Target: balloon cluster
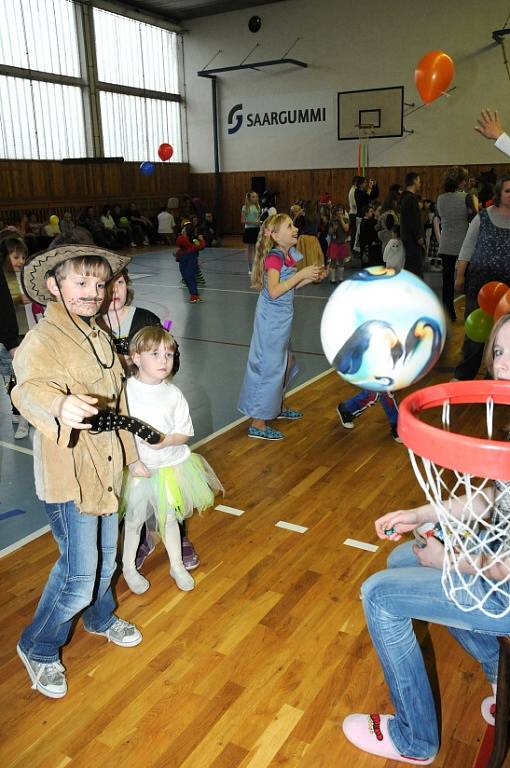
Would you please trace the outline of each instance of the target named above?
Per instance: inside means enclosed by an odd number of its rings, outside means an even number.
[[[418,92],[425,103],[430,103],[446,92],[454,76],[454,63],[450,56],[444,52],[435,50],[429,52],[422,57],[418,63],[415,70],[415,81]]]
[[[170,160],[174,152],[173,147],[168,143],[164,142],[159,146],[158,151],[158,155],[160,159],[164,162]],[[155,164],[149,161],[145,161],[140,164],[139,168],[140,172],[144,175],[152,175],[155,170]]]
[[[510,312],[510,287],[502,282],[496,281],[491,281],[482,286],[478,294],[478,300],[479,308],[470,313],[465,322],[465,333],[472,341],[483,343],[487,341],[494,324],[501,316]]]

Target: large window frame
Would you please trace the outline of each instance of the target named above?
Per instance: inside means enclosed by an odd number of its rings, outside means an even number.
[[[183,77],[183,62],[181,29],[176,25],[136,11],[131,11],[110,0],[94,0],[89,4],[68,0],[72,5],[75,13],[81,73],[79,77],[63,74],[53,73],[0,63],[0,75],[31,81],[81,88],[85,137],[85,157],[104,157],[104,142],[101,117],[101,106],[100,93],[105,92],[114,93],[162,102],[174,102],[183,106],[179,110],[179,136],[171,138],[176,150],[174,161],[186,162],[184,99],[180,92],[167,92],[135,87],[98,80],[97,56],[94,26],[94,7],[128,18],[141,24],[147,24],[177,34],[176,47],[177,87],[182,91]],[[158,160],[157,156],[147,158],[145,150],[137,160]],[[29,159],[42,159],[35,156],[38,152],[37,142]],[[162,135],[161,142],[168,139]],[[63,159],[62,157],[44,159]],[[157,146],[152,152],[157,152]],[[16,159],[11,157],[1,159]]]

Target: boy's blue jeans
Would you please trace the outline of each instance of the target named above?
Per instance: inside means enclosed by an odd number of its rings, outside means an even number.
[[[422,654],[413,629],[412,618],[444,625],[469,654],[481,663],[489,682],[496,682],[499,653],[498,635],[510,634],[510,614],[501,619],[489,618],[478,609],[467,612],[461,611],[444,593],[441,581],[441,570],[420,565],[412,550],[412,542],[398,546],[388,559],[388,569],[375,574],[362,585],[361,593],[367,624],[374,647],[379,657],[395,708],[395,717],[389,723],[390,736],[401,754],[417,758],[430,758],[438,752],[439,742],[435,706]],[[486,603],[487,610],[501,610],[501,599],[494,598]],[[460,719],[462,712],[462,702],[458,701]]]
[[[196,280],[198,272],[198,255],[196,251],[191,251],[180,256],[179,267],[181,275],[187,286],[191,296],[198,293]]]
[[[67,641],[74,618],[83,610],[82,617],[87,630],[103,633],[117,620],[113,615],[115,603],[111,587],[111,579],[116,567],[118,528],[118,515],[112,514],[98,517],[80,513],[73,502],[44,504],[52,532],[60,551],[60,556],[50,573],[31,624],[23,631],[19,644],[22,650],[31,660],[46,663],[59,660],[59,650]]]

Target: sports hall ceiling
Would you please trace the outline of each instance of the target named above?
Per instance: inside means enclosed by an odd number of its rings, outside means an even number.
[[[283,0],[122,0],[122,5],[129,6],[135,9],[160,16],[170,21],[180,23],[190,19],[237,10],[252,9],[258,6],[271,4]]]

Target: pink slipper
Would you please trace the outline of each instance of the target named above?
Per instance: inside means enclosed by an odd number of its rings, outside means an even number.
[[[495,696],[493,695],[484,699],[481,703],[481,712],[484,719],[490,726],[495,726],[496,700]]]
[[[388,721],[394,717],[392,715],[368,714],[352,714],[345,718],[342,725],[344,734],[349,741],[361,750],[388,759],[418,765],[428,765],[432,763],[435,757],[427,758],[414,758],[402,755],[398,751],[393,744],[388,732]]]

